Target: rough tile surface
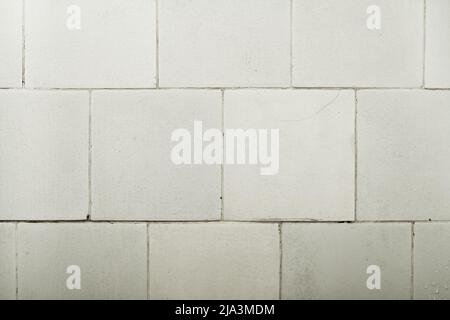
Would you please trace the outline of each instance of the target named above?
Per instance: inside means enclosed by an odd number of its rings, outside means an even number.
[[[150,299],[277,299],[279,287],[279,238],[277,224],[220,223],[199,223],[183,224],[150,224],[149,230],[150,242]]]
[[[146,299],[147,281],[147,264],[146,260],[147,244],[146,224],[67,223],[42,224],[19,224],[18,231],[18,245],[19,299]],[[78,266],[80,269],[81,289],[68,289],[67,282],[71,275],[76,274],[72,271],[67,273],[69,266]]]
[[[0,92],[0,220],[78,220],[85,219],[88,213],[88,152],[89,96],[87,91],[44,91],[8,90]]]

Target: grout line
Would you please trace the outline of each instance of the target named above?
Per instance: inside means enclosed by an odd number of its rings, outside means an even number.
[[[92,208],[92,92],[93,91],[89,90],[89,109],[88,130],[88,207],[87,220],[91,220]]]
[[[26,87],[25,86],[25,6],[26,0],[22,0],[22,71],[21,80],[22,88]]]
[[[355,89],[354,92],[355,105],[354,126],[354,220],[357,221],[357,185],[358,165],[358,145],[357,118],[358,104],[358,100],[357,89]]]
[[[159,4],[158,0],[155,0],[155,29],[156,35],[155,33],[156,41],[156,53],[155,57],[156,69],[155,71],[156,75],[156,88],[159,88]]]
[[[293,87],[293,0],[290,0],[290,43],[290,86]]]
[[[148,301],[150,298],[150,267],[149,263],[150,255],[150,250],[149,229],[149,225],[147,222],[146,226],[146,230],[147,248],[147,261],[146,259],[147,267],[147,294],[146,296]]]
[[[220,220],[223,221],[224,219],[224,162],[226,161],[222,161],[221,166],[221,194],[220,198],[221,202],[221,213]],[[224,115],[225,114],[224,109],[225,90],[221,89],[221,119],[222,137],[223,137],[222,141],[224,141],[225,136],[224,135],[225,124]],[[222,157],[224,160],[225,154],[225,143],[222,143]]]
[[[19,262],[18,261],[18,223],[16,223],[15,226],[15,232],[14,236],[15,246],[15,287],[16,285],[15,292],[15,296],[16,300],[18,300],[19,294],[19,285],[18,266]]]
[[[427,90],[446,91],[450,90],[450,87],[372,87],[246,87],[241,87],[157,87],[130,87],[126,88],[100,87],[89,88],[85,87],[76,88],[70,87],[27,87],[0,87],[0,90],[35,90],[50,91],[54,90],[69,91],[85,91],[89,90],[94,91],[147,91],[170,90],[211,90],[215,91],[220,90],[284,90],[288,91],[293,90],[325,90],[329,91],[342,90]]]
[[[283,220],[279,219],[267,220],[218,220],[219,219],[211,220],[133,220],[92,220],[81,219],[77,220],[0,220],[0,223],[27,223],[31,224],[46,223],[60,224],[69,223],[100,223],[119,224],[123,223],[132,224],[159,223],[163,224],[164,223],[170,224],[171,223],[245,223],[258,223],[277,224],[281,223],[285,224],[289,223],[290,224],[371,224],[375,223],[380,224],[398,223],[396,224],[415,223],[450,223],[450,220],[405,220],[362,220],[354,221],[352,220],[348,221],[326,220],[288,220],[290,219]]]
[[[279,300],[282,300],[282,269],[283,263],[282,265],[283,257],[283,252],[282,233],[282,223],[280,223],[278,224],[279,244],[280,257],[279,260],[279,291],[278,296]]]
[[[423,3],[423,50],[422,54],[423,54],[422,60],[423,65],[422,66],[422,88],[425,88],[425,80],[426,56],[426,20],[427,22],[426,15],[426,0],[424,0]]]
[[[414,262],[415,256],[414,258],[414,253],[415,245],[414,247],[415,241],[415,222],[412,222],[411,227],[411,300],[414,300],[414,294],[415,296],[414,287]]]

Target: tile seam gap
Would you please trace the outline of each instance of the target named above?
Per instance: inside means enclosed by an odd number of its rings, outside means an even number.
[[[18,268],[19,264],[18,259],[18,226],[19,222],[15,223],[15,231],[14,235],[15,247],[15,299],[18,300],[19,298],[19,272]]]
[[[21,29],[22,35],[22,57],[21,76],[21,80],[22,88],[26,87],[25,86],[25,47],[25,6],[26,0],[22,0],[22,31]]]
[[[354,136],[355,134],[354,141],[354,220],[357,221],[357,189],[358,161],[358,140],[357,123],[358,101],[358,95],[356,87],[354,90],[354,97],[355,101],[354,110],[355,113],[354,118]]]
[[[353,90],[376,90],[380,91],[385,90],[385,91],[392,90],[412,90],[435,91],[449,91],[450,87],[157,87],[139,87],[115,88],[109,87],[99,88],[87,88],[59,87],[0,87],[0,90],[4,90],[43,91],[153,91],[176,90],[208,90],[212,91],[225,90],[278,90],[282,91],[299,90],[316,90],[320,91]]]
[[[371,224],[375,223],[384,224],[396,223],[400,224],[413,223],[427,223],[431,224],[438,223],[450,223],[450,220],[435,220],[431,221],[425,220],[381,220],[335,221],[328,220],[320,221],[309,221],[287,220],[279,221],[281,220],[270,220],[266,221],[262,220],[191,220],[89,220],[84,219],[80,220],[0,220],[0,223],[8,223],[13,224],[17,223],[40,224],[49,223],[47,224],[70,223],[98,223],[121,224],[141,224],[164,223],[217,223],[221,222],[226,223],[231,223],[278,224],[282,223],[285,224]]]
[[[221,181],[220,179],[221,187],[220,185],[221,191],[220,199],[221,205],[220,220],[224,222],[224,164],[222,163],[220,167],[221,169]],[[225,126],[224,113],[225,115],[224,109],[225,101],[224,103],[225,94],[225,90],[221,88],[221,120],[222,136],[224,139],[224,132]],[[225,153],[225,144],[223,144],[222,147],[222,157],[224,157]]]
[[[414,271],[415,263],[414,265],[415,255],[414,257],[415,251],[415,222],[412,222],[411,225],[411,300],[414,300],[415,291],[414,284],[415,286],[414,279],[415,281],[414,276],[415,269]]]
[[[147,279],[147,284],[146,289],[147,289],[146,293],[146,297],[148,301],[150,298],[150,246],[149,227],[149,223],[146,223],[146,229],[147,251],[147,261],[146,259],[147,267],[147,276],[146,281]]]
[[[425,88],[425,79],[426,61],[426,20],[427,22],[426,16],[427,12],[426,8],[427,0],[424,0],[423,3],[423,37],[422,42],[423,40],[422,63],[422,88]]]
[[[89,109],[88,130],[88,211],[86,219],[91,221],[92,209],[92,90],[89,90]]]
[[[278,300],[282,300],[282,276],[283,256],[283,251],[282,232],[282,224],[281,221],[278,225],[279,245],[279,285]]]
[[[156,72],[155,70],[156,76],[156,81],[155,85],[157,89],[158,89],[160,85],[159,64],[159,0],[155,0],[155,31],[156,51],[155,59],[156,67]]]
[[[290,0],[290,44],[290,86],[292,89],[293,85],[293,0]]]

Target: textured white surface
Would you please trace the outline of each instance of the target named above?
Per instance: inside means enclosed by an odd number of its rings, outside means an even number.
[[[450,218],[450,198],[447,193],[450,188],[450,145],[448,141],[450,134],[450,91],[397,90],[381,91],[358,91],[358,173],[357,218],[361,220],[446,220]]]
[[[272,219],[277,220],[353,220],[354,214],[354,127],[355,109],[354,92],[349,90],[234,90],[225,92],[225,129],[242,128],[278,128],[280,133],[280,167],[277,175],[260,176],[260,165],[224,165],[224,199],[225,219],[246,220]]]
[[[277,224],[223,223],[211,223],[165,224],[150,224],[149,230],[150,244],[150,299],[277,299],[279,290],[279,236]]]
[[[433,300],[450,299],[450,251],[448,245],[450,242],[450,223],[415,223],[414,264],[415,264],[414,273],[414,293],[415,299],[422,299]]]
[[[427,0],[426,39],[425,87],[444,88],[450,88],[450,1],[446,0]]]
[[[203,121],[204,131],[208,128],[221,128],[221,91],[177,90],[165,90],[161,91],[104,91],[94,92],[92,102],[92,122],[93,164],[92,168],[93,212],[92,219],[145,220],[211,220],[220,218],[220,165],[175,165],[171,160],[171,148],[177,144],[171,141],[171,135],[174,129],[183,128],[193,132],[194,120]]]
[[[159,1],[159,37],[160,59],[160,82],[162,86],[193,87],[224,87],[251,86],[275,87],[289,85],[290,53],[290,0],[171,0],[169,1]]]
[[[78,220],[85,219],[88,213],[88,141],[89,99],[88,92],[80,91],[47,91],[5,90],[0,92],[0,220]]]
[[[447,223],[450,219],[450,0],[0,0],[0,299],[49,298],[65,299],[226,298],[268,299],[357,298],[368,299],[416,298],[433,299],[450,298]],[[185,129],[194,135],[194,121],[202,121],[204,129],[280,130],[279,170],[276,175],[260,175],[265,164],[174,165],[170,155],[177,142],[170,140],[175,129]],[[70,291],[65,288],[67,266],[74,264],[82,267],[82,290]],[[382,290],[369,290],[366,286],[368,264],[381,265]],[[379,8],[381,29],[370,30],[366,25]],[[68,23],[75,22],[76,9],[80,9],[80,29],[69,30]],[[265,153],[266,144],[253,151]],[[414,246],[410,230],[417,231]]]
[[[22,76],[22,1],[12,0],[1,0],[0,3],[0,80],[0,87],[17,87],[21,86]]]
[[[2,223],[0,226],[0,300],[11,300],[16,298],[16,261],[15,257],[16,253],[15,242],[15,231],[16,225],[12,223]]]
[[[25,25],[26,49],[26,85],[32,87],[107,88],[154,87],[156,82],[156,45],[155,0],[149,0],[65,0],[59,1],[45,0],[26,1]],[[81,14],[81,28],[77,30],[69,30],[65,24],[70,16],[67,12],[67,8],[73,5],[79,6]]]
[[[311,224],[293,224],[289,223],[282,226],[283,257],[282,266],[282,299],[409,299],[411,282],[411,225],[404,223],[330,224],[319,223]],[[379,265],[381,272],[381,289],[369,290],[365,284],[370,275],[365,272],[370,265]]]
[[[18,224],[18,245],[19,299],[147,299],[147,264],[146,259],[147,243],[146,224],[68,223],[59,223],[49,224],[42,223],[38,224]],[[73,265],[79,266],[81,270],[81,290],[69,290],[66,286],[66,280],[71,275],[66,273],[67,267]]]
[[[338,1],[330,0],[294,0],[293,23],[293,85],[300,87],[409,87],[419,87],[422,83],[423,45],[423,19],[424,15],[423,0],[379,0],[375,2],[370,0],[342,0]],[[370,15],[365,12],[372,5],[376,5],[380,8],[381,16],[381,30],[371,30],[366,27],[366,22]]]

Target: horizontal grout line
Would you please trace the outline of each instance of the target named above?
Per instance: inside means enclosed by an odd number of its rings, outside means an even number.
[[[31,224],[48,223],[56,224],[61,223],[84,223],[88,224],[93,223],[126,224],[125,223],[143,224],[154,223],[168,224],[175,223],[185,223],[189,224],[202,223],[243,223],[276,224],[284,223],[287,224],[359,224],[380,223],[380,224],[395,223],[450,223],[450,220],[431,220],[433,221],[425,220],[369,220],[347,221],[339,221],[331,220],[327,221],[303,220],[0,220],[0,223],[29,223]]]
[[[429,91],[438,90],[436,91],[443,90],[450,90],[450,88],[444,87],[441,88],[437,87],[425,87],[422,89],[427,90],[431,90]]]
[[[35,90],[50,91],[54,90],[69,91],[106,91],[104,90],[113,91],[142,91],[147,90],[147,91],[170,90],[211,90],[215,91],[220,90],[292,90],[428,90],[432,91],[437,90],[450,90],[450,86],[449,88],[444,87],[440,88],[414,87],[161,87],[157,88],[153,87],[143,88],[67,88],[45,87],[0,87],[0,90],[27,90],[31,91]]]

